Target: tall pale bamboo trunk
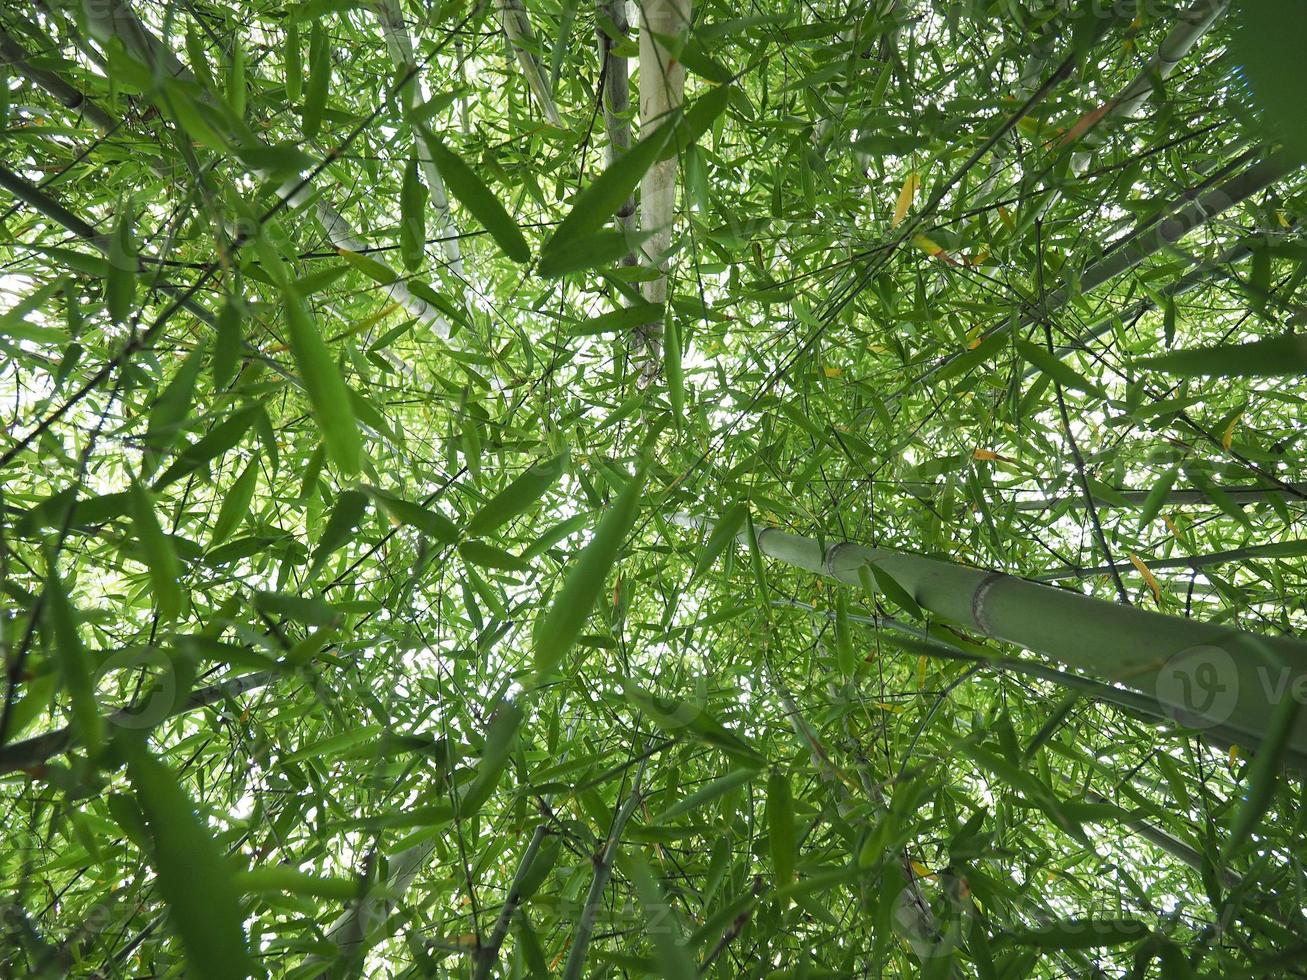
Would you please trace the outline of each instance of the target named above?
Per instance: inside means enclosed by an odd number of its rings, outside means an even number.
[[[1270,637],[1190,619],[1168,616],[1093,598],[997,572],[845,542],[827,544],[770,527],[755,530],[759,551],[775,559],[853,585],[865,584],[859,570],[875,564],[909,592],[925,611],[984,636],[1019,645],[1067,666],[1159,699],[1175,716],[1199,729],[1214,725],[1251,747],[1259,744],[1266,733],[1273,706],[1281,697],[1307,696],[1307,644],[1289,637]],[[1300,711],[1289,737],[1294,754],[1307,753],[1307,717]],[[676,522],[696,528],[704,522],[678,514]]]
[[[683,100],[685,68],[669,49],[668,40],[686,38],[691,20],[691,0],[642,0],[640,5],[639,54],[639,98],[641,137],[645,138],[660,126],[674,123],[674,117]],[[660,276],[642,284],[643,297],[650,303],[665,304],[668,294],[668,254],[672,240],[678,159],[674,156],[654,164],[642,178],[640,194],[640,231],[649,235],[643,246],[644,263],[659,270]],[[661,367],[662,322],[641,325],[633,334],[633,354],[642,382],[649,385],[657,378]]]
[[[464,270],[457,230],[452,217],[446,188],[426,141],[420,133],[414,132],[414,139],[419,162],[430,196],[431,205],[436,217],[436,226],[441,235],[441,247],[450,271],[459,283],[459,293],[463,294]],[[398,0],[374,0],[373,7],[380,24],[395,68],[402,75],[413,73],[408,98],[410,109],[417,111],[425,102],[416,69],[416,60],[412,39],[408,32]]]

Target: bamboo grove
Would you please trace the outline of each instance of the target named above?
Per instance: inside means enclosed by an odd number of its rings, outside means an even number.
[[[1307,43],[1302,0],[594,0],[9,0],[0,10],[0,642],[5,667],[0,725],[0,975],[19,977],[1056,977],[1280,977],[1307,974],[1304,772],[1307,767],[1307,473],[1303,468],[1307,119],[1295,70]]]

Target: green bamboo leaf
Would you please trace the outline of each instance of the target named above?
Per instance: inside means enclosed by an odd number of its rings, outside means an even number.
[[[458,815],[460,820],[468,819],[476,814],[496,789],[509,762],[518,739],[518,733],[523,720],[523,711],[518,704],[511,702],[503,705],[496,713],[486,733],[484,745],[474,781],[458,799]]]
[[[201,342],[188,355],[173,378],[156,399],[147,423],[146,442],[156,453],[166,451],[176,439],[179,425],[185,420],[192,406],[194,394],[207,346]]]
[[[351,407],[347,389],[302,297],[291,286],[282,290],[288,338],[292,353],[320,427],[328,455],[344,474],[352,475],[358,472],[362,441]]]
[[[664,304],[642,303],[625,306],[578,323],[568,331],[573,336],[590,336],[611,333],[624,333],[634,327],[664,320]]]
[[[537,270],[543,278],[556,278],[575,272],[612,264],[635,252],[643,242],[651,236],[646,232],[629,235],[622,231],[603,229],[574,237],[542,250]]]
[[[459,538],[459,533],[453,522],[437,511],[408,501],[374,487],[363,488],[394,522],[411,526],[445,544],[455,544]]]
[[[1179,473],[1179,466],[1172,466],[1150,491],[1140,510],[1139,523],[1141,529],[1155,518],[1168,498]]]
[[[709,803],[754,780],[758,772],[751,768],[738,768],[708,783],[693,793],[668,807],[648,821],[654,825],[666,824]]]
[[[1064,387],[1073,388],[1105,399],[1106,394],[1102,389],[1071,368],[1052,353],[1028,341],[1018,339],[1013,342],[1022,357],[1055,382]]]
[[[1294,727],[1302,706],[1295,692],[1285,690],[1272,710],[1266,731],[1246,774],[1246,790],[1241,803],[1232,820],[1229,837],[1222,852],[1227,861],[1244,847],[1260,824],[1274,797]]]
[[[475,565],[487,568],[513,572],[525,573],[530,571],[530,564],[517,556],[486,542],[478,540],[469,540],[458,543],[459,554],[467,561]]]
[[[459,157],[447,148],[440,139],[424,127],[419,127],[436,167],[450,192],[483,226],[508,257],[519,264],[528,262],[531,256],[530,249],[517,224],[477,174]]]
[[[319,19],[314,21],[310,30],[309,55],[309,72],[302,118],[302,129],[306,138],[313,139],[320,129],[331,83],[332,65],[332,56],[326,31],[323,22]]]
[[[675,317],[668,317],[665,322],[663,342],[663,364],[673,421],[678,430],[682,430],[684,426],[685,396],[684,379],[682,365],[682,341],[679,324]]]
[[[589,185],[576,195],[569,212],[543,247],[541,253],[541,275],[558,275],[563,273],[544,271],[555,256],[593,237],[614,214],[633,191],[648,170],[657,161],[674,127],[663,125],[637,143],[626,153],[615,161]]]
[[[646,933],[652,940],[658,974],[667,980],[697,980],[698,972],[690,955],[683,928],[674,907],[642,857],[636,851],[623,852],[622,861],[633,883],[646,919]]]
[[[1222,345],[1184,350],[1136,360],[1134,367],[1184,377],[1214,376],[1223,377],[1269,377],[1297,375],[1307,372],[1307,336],[1291,334],[1237,345]]]
[[[114,229],[110,236],[107,257],[106,307],[115,322],[122,324],[130,319],[135,303],[138,269],[138,257],[132,233],[131,206],[120,201],[117,211],[117,217]]]
[[[60,576],[51,561],[46,584],[46,614],[64,687],[68,692],[71,709],[72,729],[77,741],[92,759],[99,754],[105,739],[105,726],[96,704],[94,686],[88,657],[79,635],[77,613],[69,599]]]
[[[225,389],[234,376],[244,341],[242,318],[243,305],[235,296],[228,296],[218,315],[214,348],[211,365],[214,390],[219,391]]]
[[[701,549],[691,576],[691,582],[696,579],[711,566],[732,541],[738,537],[741,527],[745,525],[748,512],[748,502],[740,501],[728,508],[714,525],[711,533]]]
[[[355,879],[312,875],[286,865],[274,865],[236,872],[233,876],[234,889],[240,893],[257,895],[272,894],[291,894],[305,897],[330,899],[340,902],[348,902],[359,897],[361,884]]]
[[[418,159],[410,156],[405,167],[401,188],[400,252],[405,268],[411,271],[417,269],[422,263],[424,256],[426,233],[425,217],[427,205],[427,190],[420,179]]]
[[[258,480],[258,460],[254,459],[249,463],[224,496],[210,537],[209,548],[213,549],[226,540],[248,515]]]
[[[298,20],[294,17],[288,17],[285,22],[285,33],[283,49],[284,74],[287,100],[292,104],[299,103],[302,93],[303,71]]]
[[[527,511],[543,497],[562,475],[568,454],[564,453],[536,463],[531,466],[479,509],[466,524],[466,533],[470,536],[483,536],[493,531]]]
[[[794,878],[797,845],[792,788],[788,774],[778,769],[773,769],[769,776],[767,791],[767,819],[769,846],[775,879],[775,888],[787,886]]]
[[[193,805],[171,771],[147,752],[142,738],[134,733],[124,733],[116,739],[151,839],[151,861],[157,873],[157,886],[168,908],[169,918],[185,949],[189,973],[207,980],[240,980],[255,972],[247,950],[239,899],[230,871],[215,841],[196,816]]]
[[[319,572],[329,557],[349,540],[353,532],[366,514],[368,502],[368,495],[359,490],[347,490],[339,495],[315,549],[309,574],[310,580]]]
[[[166,625],[182,613],[184,596],[180,581],[180,567],[173,547],[161,528],[148,491],[138,482],[133,479],[129,492],[135,531],[150,578],[155,608],[160,618]]]
[[[889,572],[876,562],[859,567],[858,574],[863,588],[870,593],[880,592],[915,618],[924,620],[925,616],[914,596],[905,589]]]
[[[857,660],[853,645],[852,632],[849,617],[847,590],[839,589],[836,595],[836,614],[835,623],[837,658],[840,675],[844,677],[852,677],[856,673]]]
[[[626,537],[634,523],[647,475],[649,463],[647,457],[600,522],[591,540],[572,563],[562,587],[554,598],[542,622],[535,632],[535,668],[542,678],[551,675],[574,644],[603,589],[608,572],[616,561]]]

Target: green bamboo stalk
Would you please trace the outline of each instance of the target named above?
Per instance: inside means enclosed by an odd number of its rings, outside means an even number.
[[[841,541],[828,545],[772,527],[756,529],[757,546],[763,554],[803,569],[855,585],[862,585],[859,570],[874,564],[906,590],[925,611],[978,633],[1041,653],[1062,664],[1166,702],[1158,695],[1182,683],[1174,674],[1161,674],[1178,657],[1215,656],[1220,663],[1217,695],[1232,690],[1232,700],[1220,697],[1198,698],[1181,706],[1190,717],[1225,728],[1246,745],[1259,745],[1265,734],[1273,698],[1307,691],[1307,644],[1294,638],[1262,636],[1234,628],[1122,606],[998,572]],[[1307,719],[1297,718],[1288,742],[1296,753],[1307,754]],[[673,519],[688,527],[702,526],[703,522],[679,514]]]
[[[497,0],[496,9],[505,35],[515,55],[530,90],[546,119],[551,125],[561,128],[562,123],[542,65],[536,53],[538,46],[526,12],[519,0]]]

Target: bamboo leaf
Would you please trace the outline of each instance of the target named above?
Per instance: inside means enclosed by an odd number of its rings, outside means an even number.
[[[648,470],[648,460],[643,460],[637,472],[602,518],[592,538],[572,564],[562,585],[535,633],[535,664],[537,672],[542,678],[552,674],[575,642],[601,593],[608,573],[615,562],[637,514]]]
[[[1014,343],[1021,356],[1055,382],[1067,388],[1073,388],[1100,397],[1107,397],[1102,389],[1068,366],[1054,355],[1030,342],[1018,339]]]
[[[248,515],[258,481],[258,459],[250,461],[224,497],[210,537],[209,548],[214,548],[226,540]]]
[[[248,954],[237,892],[228,869],[216,843],[197,818],[192,803],[169,770],[148,753],[141,738],[125,734],[116,739],[152,842],[151,859],[157,873],[158,888],[168,907],[170,921],[180,937],[190,972],[206,980],[240,980],[255,971]]]
[[[508,257],[518,263],[528,262],[531,256],[530,249],[518,226],[481,179],[463,160],[448,149],[438,137],[423,128],[422,133],[432,158],[452,194],[486,229]]]
[[[88,658],[78,632],[77,613],[70,601],[58,572],[52,562],[47,575],[46,588],[47,615],[59,669],[71,703],[72,728],[78,742],[92,759],[98,755],[105,742],[104,724],[96,704],[94,687]]]
[[[1184,350],[1136,360],[1135,367],[1185,377],[1213,376],[1220,377],[1271,377],[1295,375],[1307,372],[1307,338],[1294,334],[1237,345],[1224,345]]]
[[[362,450],[361,439],[345,385],[302,297],[290,286],[282,291],[289,344],[319,425],[328,455],[344,474],[357,474]]]
[[[184,603],[184,595],[180,582],[180,567],[172,546],[159,524],[149,492],[134,479],[129,492],[135,530],[150,577],[155,608],[161,620],[166,624],[181,614]]]
[[[109,241],[106,292],[106,304],[111,317],[119,324],[127,323],[134,309],[137,284],[138,258],[132,231],[132,207],[120,201],[117,211],[117,220]]]
[[[541,275],[561,275],[556,266],[560,256],[587,240],[593,240],[596,232],[610,219],[639,183],[645,173],[657,160],[668,140],[673,127],[663,125],[642,139],[573,198],[572,208],[543,247],[541,253]]]
[[[302,129],[306,138],[311,139],[316,137],[320,129],[331,83],[332,60],[328,37],[321,19],[315,19],[310,30],[309,53],[309,71],[302,116]]]
[[[409,157],[405,167],[401,189],[401,219],[400,250],[404,266],[411,271],[417,269],[423,262],[426,236],[425,214],[427,205],[427,192],[419,175],[419,166],[416,157]]]
[[[467,522],[466,533],[470,536],[484,536],[526,512],[541,499],[562,475],[568,456],[564,453],[533,464],[510,484],[484,504]]]
[[[788,774],[774,768],[768,778],[767,797],[767,818],[769,846],[775,878],[775,887],[780,888],[793,882],[797,843],[795,829],[792,790]]]

